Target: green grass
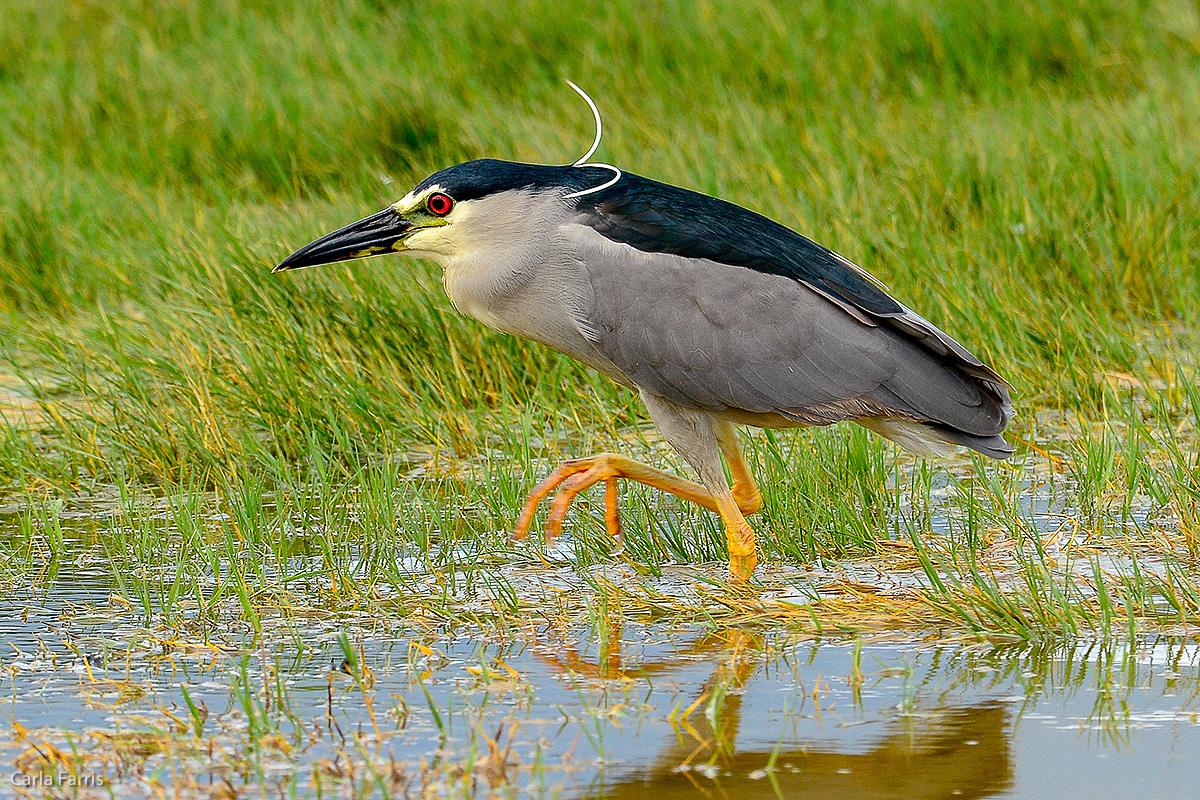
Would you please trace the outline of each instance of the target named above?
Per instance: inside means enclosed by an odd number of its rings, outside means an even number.
[[[410,556],[450,594],[489,581],[498,608],[520,603],[488,565],[541,558],[538,542],[512,546],[506,536],[527,491],[558,458],[617,448],[672,466],[633,395],[544,348],[490,331],[454,312],[431,265],[393,257],[273,277],[269,268],[304,242],[393,201],[428,172],[473,156],[568,163],[591,141],[591,119],[563,79],[579,81],[601,105],[608,133],[598,157],[639,173],[722,196],[768,214],[841,252],[887,282],[895,294],[995,365],[1017,388],[1016,465],[915,466],[866,432],[844,429],[748,436],[767,502],[759,528],[766,562],[805,566],[880,554],[880,539],[923,542],[964,578],[943,588],[939,608],[976,632],[1072,632],[1061,611],[1075,601],[1089,626],[1117,617],[1197,619],[1193,561],[1200,552],[1200,268],[1200,69],[1200,6],[1188,2],[930,3],[905,0],[800,4],[586,2],[564,15],[556,3],[274,3],[16,3],[12,2],[0,41],[0,391],[0,485],[21,509],[4,544],[6,578],[17,581],[64,546],[54,509],[98,494],[120,510],[89,525],[127,599],[168,616],[186,600],[212,612],[233,601],[252,625],[256,603],[312,579],[332,602],[370,602],[380,586],[412,591],[415,578],[398,564]],[[1075,543],[1175,565],[1178,608],[1133,596],[1054,595],[1053,557],[1028,545],[1043,534],[1022,504],[1039,491],[1085,531]],[[629,559],[652,573],[665,562],[723,559],[723,538],[712,517],[633,487],[624,493]],[[1015,588],[976,566],[996,542],[1017,541],[1035,564]],[[613,560],[601,528],[585,503],[573,514],[579,568]],[[1016,598],[1017,616],[967,590]],[[162,514],[145,513],[148,500],[167,496]]]

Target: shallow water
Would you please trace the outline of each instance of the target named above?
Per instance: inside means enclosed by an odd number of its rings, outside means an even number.
[[[14,535],[0,610],[0,699],[10,724],[0,727],[0,795],[157,796],[381,796],[891,798],[1200,797],[1200,638],[1195,633],[1000,645],[894,633],[857,640],[804,638],[767,626],[720,629],[663,623],[613,607],[598,585],[639,586],[663,603],[705,613],[724,567],[665,567],[651,577],[619,562],[579,567],[570,533],[538,553],[547,565],[491,562],[484,569],[470,552],[448,562],[472,566],[447,588],[426,556],[395,562],[415,594],[379,587],[363,611],[328,601],[329,568],[305,549],[285,564],[288,575],[312,575],[252,601],[259,634],[233,594],[224,599],[216,625],[185,597],[174,600],[170,621],[124,600],[94,528],[128,524],[110,500],[55,510],[62,532],[57,558],[41,565],[18,531],[19,508],[0,508],[0,535]],[[761,599],[791,608],[846,582],[885,594],[926,583],[919,569],[886,569],[868,558],[803,569],[770,564]],[[1053,555],[1072,542],[1060,498],[1028,474],[1018,494],[1020,523]],[[956,509],[947,483],[934,492],[928,523],[940,535],[952,531]],[[143,586],[168,585],[176,567],[160,558],[136,567]],[[177,534],[159,501],[144,509],[163,537]],[[451,607],[483,624],[450,623],[438,612]],[[1101,567],[1120,566],[1127,553],[1096,551]],[[1150,507],[1131,509],[1132,524],[1150,529]],[[1091,561],[1066,562],[1061,574],[1086,572]],[[1012,558],[999,542],[996,575]],[[199,579],[210,594],[217,576]]]
[[[85,569],[57,578],[37,592],[16,592],[0,601],[0,636],[6,649],[3,703],[13,725],[0,750],[10,773],[0,792],[150,795],[159,790],[188,794],[334,791],[349,796],[420,795],[421,785],[451,794],[580,798],[665,796],[762,797],[1058,797],[1200,797],[1200,646],[1195,639],[1160,637],[1123,641],[998,646],[879,637],[864,642],[799,640],[772,631],[707,633],[674,626],[632,623],[580,627],[567,616],[485,632],[372,614],[306,615],[266,619],[262,641],[248,650],[233,625],[204,642],[171,635],[109,596],[112,589]],[[73,766],[58,766],[60,786],[46,785],[46,753],[79,751]],[[182,689],[204,719],[199,730]]]

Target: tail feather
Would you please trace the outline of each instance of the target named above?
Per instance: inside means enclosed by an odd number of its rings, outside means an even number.
[[[854,420],[859,424],[909,450],[919,454],[943,457],[950,455],[952,446],[964,446],[989,457],[1004,460],[1012,456],[1015,448],[1000,435],[986,436],[975,435],[929,423],[897,417],[873,416]]]

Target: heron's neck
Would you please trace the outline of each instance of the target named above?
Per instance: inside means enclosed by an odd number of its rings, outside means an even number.
[[[503,310],[525,291],[538,272],[535,265],[526,258],[499,251],[472,253],[444,260],[443,284],[448,295],[458,310],[492,327],[503,331],[517,333],[511,320],[506,320]]]

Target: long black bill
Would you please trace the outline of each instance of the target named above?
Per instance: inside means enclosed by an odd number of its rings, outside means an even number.
[[[288,257],[271,271],[278,272],[370,256],[391,251],[394,245],[410,231],[412,224],[390,207],[381,212],[343,227],[306,245]]]

